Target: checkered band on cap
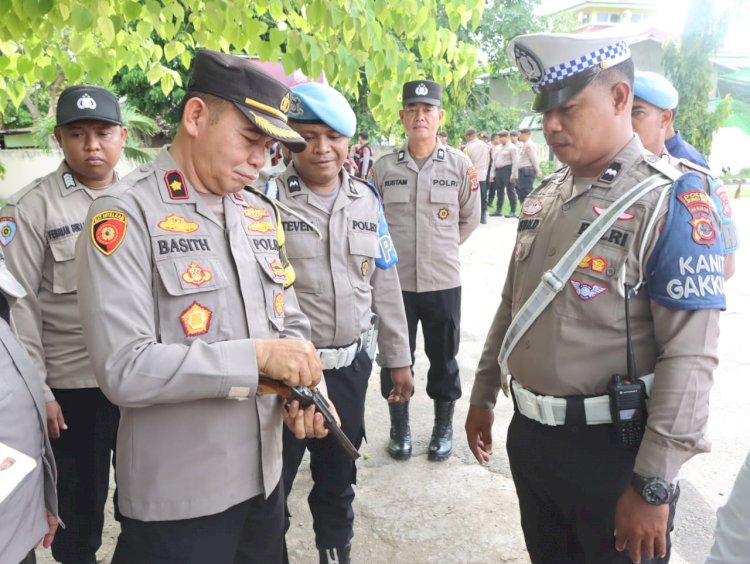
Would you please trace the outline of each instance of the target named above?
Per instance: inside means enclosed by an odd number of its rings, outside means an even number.
[[[539,93],[545,90],[547,86],[560,82],[581,72],[596,65],[600,65],[604,68],[615,65],[628,59],[631,55],[629,47],[625,41],[619,41],[572,60],[555,65],[545,70],[544,78],[537,83],[532,85],[534,92]]]

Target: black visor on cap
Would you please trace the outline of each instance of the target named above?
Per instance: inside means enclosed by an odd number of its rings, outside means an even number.
[[[537,94],[532,105],[532,110],[541,113],[545,112],[563,104],[575,96],[579,93],[594,80],[601,70],[600,66],[595,66],[584,71],[556,84],[557,88],[546,88]]]

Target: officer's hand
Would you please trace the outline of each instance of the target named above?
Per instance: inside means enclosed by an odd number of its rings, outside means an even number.
[[[642,498],[632,487],[628,486],[617,502],[615,517],[615,530],[616,550],[621,551],[628,549],[631,560],[637,564],[643,559],[648,560],[657,556],[663,558],[666,554],[666,544],[667,524],[669,513],[669,504],[657,505],[651,505],[645,502]]]
[[[322,376],[322,369],[319,355],[313,344],[308,341],[293,339],[254,339],[258,372],[270,378],[281,381],[288,386],[300,386],[311,387],[318,384]]]
[[[68,428],[65,422],[61,407],[55,399],[46,403],[47,423],[50,438],[59,439],[61,430],[67,430]]]
[[[315,406],[311,405],[303,409],[299,407],[299,402],[295,400],[285,406],[283,417],[284,421],[297,439],[314,438],[323,438],[328,435],[329,431],[325,426],[325,421],[321,413],[315,411]],[[328,405],[329,409],[336,420],[337,425],[340,427],[340,419],[332,402],[328,399]]]
[[[44,536],[40,542],[44,548],[49,548],[52,543],[58,528],[58,521],[56,517],[47,510],[46,515],[48,526],[48,532]]]
[[[492,409],[482,408],[472,405],[470,405],[465,425],[468,444],[472,452],[479,463],[485,463],[489,462],[492,451],[492,427],[494,420],[494,413]]]
[[[510,177],[510,184],[516,184],[517,180],[517,178],[515,177]]]
[[[413,391],[413,378],[410,367],[406,366],[406,367],[391,368],[391,377],[393,385],[387,400],[390,403],[395,403],[408,401],[412,395]]]

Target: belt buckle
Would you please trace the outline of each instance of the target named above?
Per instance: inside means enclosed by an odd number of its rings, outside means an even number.
[[[551,426],[557,426],[558,424],[555,418],[552,404],[553,396],[535,396],[536,398],[537,408],[540,420],[543,424]]]

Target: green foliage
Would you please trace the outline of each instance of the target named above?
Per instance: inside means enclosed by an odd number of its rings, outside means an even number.
[[[154,135],[158,130],[156,122],[152,119],[140,113],[128,104],[124,104],[121,108],[124,127],[128,127],[128,134],[123,152],[125,157],[131,161],[141,163],[151,161],[153,157],[149,151],[143,149],[143,135]],[[46,116],[34,125],[34,136],[38,147],[43,150],[49,152],[53,143],[56,143],[53,136],[53,132],[56,122],[55,116]]]
[[[511,61],[506,54],[507,43],[515,36],[542,30],[543,21],[535,15],[534,10],[540,5],[540,0],[488,0],[475,36],[483,51],[487,54],[489,70],[493,75],[515,66],[515,61]]]
[[[262,60],[281,60],[287,73],[299,68],[308,76],[318,76],[323,70],[332,85],[357,99],[363,79],[379,86],[367,92],[367,105],[377,122],[389,123],[398,112],[401,84],[406,80],[427,76],[442,83],[456,104],[464,100],[478,71],[476,46],[458,37],[477,28],[484,6],[482,0],[257,0],[253,2],[235,2],[228,0],[134,0],[0,0],[0,112],[10,103],[17,108],[33,88],[47,89],[53,101],[66,84],[81,82],[109,85],[121,71],[141,70],[150,85],[158,85],[165,97],[184,85],[184,72],[189,68],[194,50],[200,46],[232,53],[258,54]],[[445,14],[446,25],[438,25],[438,14]]]
[[[712,78],[713,67],[710,58],[714,56],[724,37],[727,26],[727,13],[715,19],[713,8],[713,0],[690,0],[687,9],[687,16],[679,45],[669,44],[665,50],[664,59],[666,71],[679,93],[679,105],[675,125],[684,139],[693,145],[704,155],[710,154],[713,134],[731,114],[731,98],[727,96],[717,104],[713,112],[709,111],[709,101],[713,91]]]

